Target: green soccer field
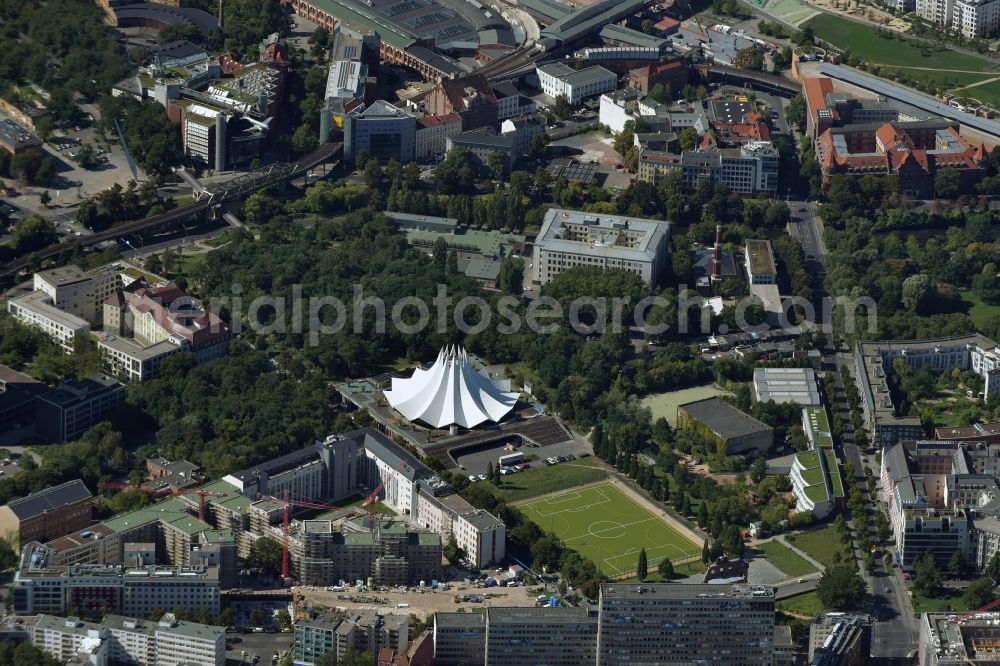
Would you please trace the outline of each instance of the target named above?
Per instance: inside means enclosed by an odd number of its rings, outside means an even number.
[[[654,571],[661,560],[667,558],[673,561],[700,554],[701,548],[648,510],[641,506],[612,484],[601,484],[522,504],[516,506],[524,515],[544,529],[555,533],[566,546],[593,560],[606,575],[621,576],[635,571],[640,550],[645,547],[649,571]]]

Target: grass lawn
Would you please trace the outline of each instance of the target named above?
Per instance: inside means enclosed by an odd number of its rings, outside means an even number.
[[[832,567],[835,563],[834,557],[838,551],[847,553],[846,549],[841,543],[834,525],[830,524],[822,528],[800,533],[788,535],[786,539],[826,567]]]
[[[819,600],[814,590],[806,593],[785,599],[776,603],[777,610],[812,616],[824,610],[823,604]]]
[[[206,256],[204,253],[192,255],[181,255],[175,256],[173,267],[179,274],[188,276],[192,275],[199,266],[204,263]]]
[[[813,573],[817,571],[814,566],[783,544],[777,541],[769,541],[758,545],[767,560],[772,564],[790,577],[800,576]]]
[[[958,293],[964,305],[967,305],[966,313],[978,327],[982,327],[988,318],[995,316],[1000,315],[1000,306],[988,304],[984,302],[974,293],[970,291],[959,291]]]
[[[793,25],[797,26],[814,16],[821,13],[816,9],[803,3],[798,0],[767,0],[766,3],[753,3],[765,7],[768,12]]]
[[[608,475],[606,470],[598,466],[598,462],[592,456],[557,465],[534,468],[511,475],[501,476],[501,486],[497,488],[487,481],[486,484],[489,488],[494,489],[509,503],[528,499],[541,495],[606,479]]]
[[[712,384],[702,385],[676,391],[649,395],[642,399],[642,405],[651,409],[653,422],[661,417],[665,417],[671,427],[676,427],[677,408],[679,405],[719,395],[727,395],[728,392]]]
[[[830,43],[847,47],[869,63],[892,66],[963,70],[971,72],[997,72],[1000,66],[985,59],[953,51],[943,47],[923,46],[924,42],[904,38],[895,33],[891,39],[877,35],[874,27],[854,22],[838,16],[822,13],[805,23],[812,27],[817,37]]]
[[[938,597],[930,598],[919,594],[914,591],[913,598],[914,613],[919,616],[921,613],[932,612],[965,611],[970,610],[964,600],[962,591],[958,590],[944,589]]]
[[[523,504],[517,507],[524,515],[544,529],[555,532],[566,546],[591,559],[608,575],[619,576],[634,572],[640,550],[646,548],[649,571],[655,571],[660,560],[666,557],[675,560],[699,554],[701,549],[658,517],[640,505],[612,484],[602,484]]]

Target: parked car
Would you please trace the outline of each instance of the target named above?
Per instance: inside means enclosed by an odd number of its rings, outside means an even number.
[[[477,476],[475,475],[470,475],[469,474],[468,479],[471,483],[475,483],[479,480]]]
[[[482,481],[486,481],[487,479],[486,475],[484,474],[479,474],[478,476],[478,480]]]

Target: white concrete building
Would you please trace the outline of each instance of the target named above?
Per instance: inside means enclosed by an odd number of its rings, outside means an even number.
[[[535,115],[527,115],[504,120],[501,125],[501,135],[511,137],[513,141],[513,149],[516,153],[527,154],[531,152],[533,139],[536,135],[545,134],[547,123],[545,116],[539,114]]]
[[[45,293],[56,307],[66,312],[82,318],[93,324],[99,324],[101,320],[101,303],[121,286],[122,282],[118,271],[110,266],[88,273],[74,265],[61,267],[38,272],[33,276],[33,290]]]
[[[442,535],[443,542],[449,534],[454,534],[457,545],[465,552],[465,558],[471,566],[482,569],[505,559],[505,527],[502,521],[485,511],[477,509],[455,493],[450,486],[435,478],[421,481],[418,485],[416,523]]]
[[[426,116],[416,119],[414,158],[418,160],[431,158],[444,153],[447,148],[447,139],[456,136],[462,132],[462,120],[457,112],[438,116]]]
[[[534,281],[544,285],[561,272],[575,266],[590,266],[611,269],[623,269],[638,274],[646,284],[653,284],[665,265],[668,253],[669,222],[665,221],[573,211],[553,208],[548,210],[535,242],[533,259]]]
[[[18,321],[41,330],[61,347],[66,354],[73,354],[77,336],[88,336],[91,330],[90,323],[81,317],[60,309],[53,304],[51,299],[44,291],[35,291],[8,301],[8,312]]]
[[[410,516],[416,516],[417,482],[434,477],[434,472],[415,456],[377,431],[369,429],[364,431],[363,447],[368,469],[366,476],[367,487],[373,490],[379,486],[383,487],[380,494],[381,501],[399,513]]]
[[[576,70],[560,62],[555,62],[538,67],[537,71],[542,91],[554,99],[560,95],[565,95],[573,106],[579,105],[583,100],[615,89],[618,83],[617,76],[612,72],[600,66],[592,66],[580,70]]]
[[[86,622],[74,617],[63,618],[50,615],[11,618],[5,628],[27,634],[32,643],[62,662],[69,662],[82,656],[85,660],[70,662],[99,666],[111,663],[130,663],[142,666],[158,666],[172,664],[184,664],[194,666],[223,666],[225,662],[225,628],[177,620],[172,613],[166,613],[158,622],[107,614],[101,623]]]
[[[640,113],[638,106],[640,93],[633,88],[629,87],[600,95],[599,104],[599,123],[606,126],[614,133],[619,133],[623,131],[626,123],[631,120],[635,121]]]
[[[955,0],[951,17],[951,27],[967,38],[976,38],[992,36],[996,34],[1000,28],[1000,0]]]

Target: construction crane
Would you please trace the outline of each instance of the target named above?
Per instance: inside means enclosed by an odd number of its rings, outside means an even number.
[[[368,514],[366,520],[366,526],[368,530],[374,530],[375,516],[374,506],[378,499],[378,495],[384,487],[384,482],[380,482],[362,504],[362,508],[367,508]]]
[[[194,494],[199,495],[199,511],[198,516],[200,521],[205,522],[206,515],[205,504],[205,497],[227,497],[225,493],[212,492],[201,489],[183,489],[170,493],[177,496],[181,495]],[[101,482],[98,487],[102,490],[131,490],[153,495],[159,495],[164,494],[164,489],[152,489],[141,486],[123,483]]]
[[[1000,606],[1000,599],[997,599],[979,608],[952,619],[948,621],[953,624],[960,624],[974,617],[979,614],[987,612],[999,606]]]
[[[289,553],[289,540],[290,506],[327,510],[337,510],[341,507],[317,502],[290,499],[286,489],[282,498],[258,494],[257,500],[265,499],[278,502],[283,504],[282,527],[282,582],[290,580]]]

